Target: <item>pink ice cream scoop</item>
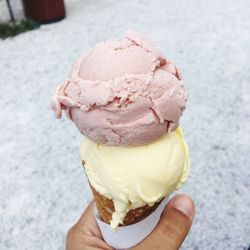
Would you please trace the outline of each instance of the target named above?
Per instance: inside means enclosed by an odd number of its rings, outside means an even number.
[[[110,41],[101,43],[80,58],[76,64],[69,78],[65,80],[64,84],[58,87],[55,94],[52,98],[52,106],[57,118],[60,118],[63,110],[74,123],[82,134],[97,143],[113,145],[136,145],[150,143],[166,133],[174,130],[178,127],[179,119],[185,107],[187,100],[187,95],[184,89],[178,69],[167,59],[163,56],[153,44],[143,35],[133,31],[128,31],[124,39],[120,41]]]

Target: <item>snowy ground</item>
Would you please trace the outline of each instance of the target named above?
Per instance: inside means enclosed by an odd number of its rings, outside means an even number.
[[[22,1],[20,0],[12,0],[10,1],[12,10],[15,20],[20,20],[24,17],[24,13],[22,5]],[[9,11],[7,5],[7,1],[5,0],[0,0],[0,23],[4,23],[9,21],[10,20],[10,16]]]
[[[83,52],[99,41],[111,38],[119,38],[129,28],[135,28],[147,34],[169,58],[173,60],[181,69],[190,97],[189,105],[182,119],[182,124],[190,148],[192,163],[190,178],[181,192],[189,193],[197,203],[197,215],[192,229],[182,249],[247,249],[250,244],[250,166],[249,162],[250,144],[250,72],[249,68],[250,58],[250,4],[248,0],[174,1],[155,0],[151,1],[134,0],[128,1],[106,0],[67,1],[68,15],[64,21],[44,26],[39,29],[0,42],[0,125],[1,129],[0,140],[0,249],[64,249],[66,232],[82,212],[91,198],[81,166],[78,152],[81,137],[75,127],[65,118],[59,121],[55,119],[50,109],[50,98],[57,84],[61,83],[68,74],[75,59]]]

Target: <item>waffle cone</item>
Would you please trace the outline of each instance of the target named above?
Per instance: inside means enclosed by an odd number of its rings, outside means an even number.
[[[112,217],[113,212],[115,212],[114,204],[112,200],[104,196],[99,193],[90,185],[94,198],[100,217],[100,219],[104,221],[105,223],[110,224]],[[123,222],[120,226],[125,226],[133,224],[140,221],[145,218],[153,212],[158,207],[161,202],[161,201],[156,203],[152,206],[146,205],[129,211],[125,217]]]

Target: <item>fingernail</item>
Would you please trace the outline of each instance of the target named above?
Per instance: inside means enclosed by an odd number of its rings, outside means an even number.
[[[195,211],[194,206],[192,201],[188,196],[184,195],[178,195],[177,197],[176,195],[173,205],[174,208],[187,216],[191,219],[193,219]]]

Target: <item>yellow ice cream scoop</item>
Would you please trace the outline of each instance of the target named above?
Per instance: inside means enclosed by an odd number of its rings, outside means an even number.
[[[185,181],[188,175],[189,169],[189,158],[187,146],[184,140],[181,128],[178,128],[173,132],[166,134],[156,141],[149,144],[137,146],[112,146],[97,144],[87,139],[83,140],[80,150],[81,155],[81,159],[85,161],[85,168],[86,174],[91,185],[98,193],[114,201],[115,212],[112,214],[111,227],[116,228],[123,220],[129,210],[148,205],[152,205],[167,196],[172,192],[180,187]]]

